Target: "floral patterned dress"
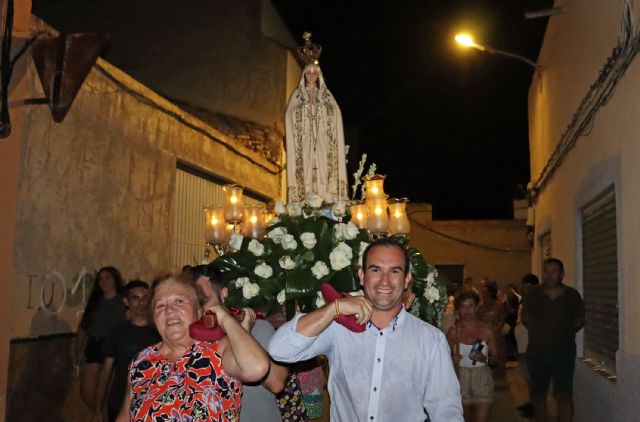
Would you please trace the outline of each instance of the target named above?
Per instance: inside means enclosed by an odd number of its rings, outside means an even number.
[[[218,343],[196,341],[177,362],[170,362],[159,351],[160,344],[153,345],[140,352],[130,365],[129,376],[132,389],[132,398],[130,408],[130,421],[153,421],[192,422],[201,421],[232,422],[239,421],[239,410],[242,393],[242,385],[240,381],[228,375],[222,367],[222,358],[218,350]]]

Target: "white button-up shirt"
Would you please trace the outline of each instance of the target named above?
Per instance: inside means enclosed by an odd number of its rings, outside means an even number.
[[[276,332],[269,345],[269,352],[275,361],[292,362],[306,360],[324,353],[329,358],[330,372],[328,387],[331,398],[331,421],[350,422],[414,422],[427,420],[427,413],[432,422],[463,422],[463,417],[459,385],[453,367],[449,347],[443,333],[402,309],[396,318],[382,331],[369,321],[365,333],[355,333],[334,322],[316,337],[308,337],[296,332],[297,321],[303,314],[298,314]]]

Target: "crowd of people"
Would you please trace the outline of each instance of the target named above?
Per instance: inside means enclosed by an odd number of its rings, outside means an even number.
[[[493,280],[483,279],[477,287],[470,278],[450,284],[450,301],[444,311],[441,330],[429,325],[407,311],[411,307],[409,257],[404,246],[391,237],[373,241],[365,250],[358,276],[365,296],[345,296],[306,314],[299,313],[288,322],[280,312],[261,318],[249,307],[232,313],[225,305],[229,292],[222,272],[210,266],[185,267],[182,273],[161,275],[150,283],[135,279],[125,284],[119,271],[112,266],[99,269],[81,321],[76,341],[76,359],[81,368],[80,396],[93,413],[93,422],[159,420],[246,421],[294,421],[325,420],[340,421],[487,421],[490,417],[496,382],[505,378],[505,361],[517,361],[529,388],[529,401],[518,408],[522,416],[547,421],[546,403],[549,386],[553,382],[559,422],[572,420],[572,390],[575,355],[575,334],[584,324],[584,306],[578,291],[562,283],[564,272],[562,261],[548,258],[542,268],[542,285],[532,273],[504,293]],[[224,335],[214,342],[195,338],[189,327],[206,313],[215,319]],[[335,322],[337,317],[349,316],[364,327],[364,332],[354,332]]]

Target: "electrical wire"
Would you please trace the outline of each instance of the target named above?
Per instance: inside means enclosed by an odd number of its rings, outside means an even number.
[[[433,229],[412,217],[410,212],[408,216],[412,223],[418,226],[424,230],[458,243],[477,248],[493,252],[520,254],[530,254],[532,249],[525,249],[506,247],[498,247],[470,241],[453,236]]]
[[[595,118],[600,108],[607,104],[613,94],[618,83],[623,77],[640,50],[640,31],[634,31],[631,7],[627,1],[625,8],[617,44],[613,49],[605,64],[601,69],[596,80],[590,87],[573,116],[537,180],[532,184],[533,200],[537,200],[538,193],[542,191],[550,179],[560,167],[565,158],[574,147],[580,138],[588,136],[593,128]]]

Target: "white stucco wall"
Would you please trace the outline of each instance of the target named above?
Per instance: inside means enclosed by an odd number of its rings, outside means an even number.
[[[575,382],[576,421],[637,421],[640,411],[640,310],[637,306],[640,300],[640,287],[637,282],[640,272],[637,256],[637,245],[640,240],[640,226],[636,218],[640,203],[640,168],[637,164],[640,157],[640,98],[637,94],[640,83],[640,61],[637,57],[619,82],[611,99],[596,115],[590,133],[579,139],[558,170],[541,191],[535,208],[536,238],[547,231],[551,231],[553,255],[565,262],[567,283],[581,289],[580,208],[609,186],[616,185],[619,282],[620,349],[617,358],[617,383],[611,383],[581,362],[577,363]],[[569,12],[550,19],[539,61],[542,67],[533,79],[529,95],[531,170],[532,181],[537,179],[585,95],[617,43],[624,1],[582,0],[571,2]],[[536,242],[532,262],[532,271],[538,272],[540,259],[540,244]],[[580,351],[582,338],[579,334],[578,347]]]

